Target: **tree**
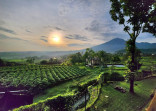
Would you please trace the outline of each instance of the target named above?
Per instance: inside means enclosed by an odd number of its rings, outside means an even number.
[[[107,55],[105,51],[99,51],[98,50],[97,55],[100,61],[100,65],[104,65],[105,59]]]
[[[54,59],[52,58],[51,59],[50,57],[49,62],[51,65],[54,61]]]
[[[125,27],[124,28],[123,30],[130,36],[130,40],[127,42],[129,54],[129,66],[130,66],[129,68],[132,75],[129,77],[130,85],[130,90],[128,90],[132,93],[134,93],[134,79],[135,75],[134,73],[136,70],[137,65],[134,63],[136,62],[135,59],[136,47],[135,43],[136,39],[142,31],[143,32],[147,32],[152,33],[155,37],[156,35],[156,5],[155,0],[110,0],[111,2],[111,7],[110,14],[112,19]]]
[[[112,61],[113,63],[117,63],[121,62],[121,60],[117,54],[116,54],[112,56]]]
[[[82,56],[80,52],[78,52],[78,53],[70,55],[71,60],[72,64],[79,63],[83,62],[82,61]]]
[[[54,57],[49,59],[49,64],[59,64],[60,62],[58,58]]]
[[[0,66],[5,66],[5,64],[3,60],[1,58],[0,60]]]
[[[26,62],[30,63],[34,63],[34,62],[36,58],[34,57],[27,57],[27,58]]]
[[[89,63],[90,61],[92,67],[93,63],[93,60],[95,53],[92,49],[88,48],[87,48],[85,54],[84,55],[85,61],[87,59]]]
[[[46,64],[49,62],[47,60],[43,60],[39,62],[41,63],[39,64],[43,64],[41,65]]]

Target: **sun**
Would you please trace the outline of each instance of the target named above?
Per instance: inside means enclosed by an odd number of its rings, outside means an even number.
[[[59,37],[53,37],[53,41],[55,42],[59,42],[60,38],[59,40]]]
[[[58,46],[63,46],[64,42],[63,41],[63,34],[61,32],[55,31],[56,32],[51,32],[48,37],[48,44],[50,45],[60,47]]]

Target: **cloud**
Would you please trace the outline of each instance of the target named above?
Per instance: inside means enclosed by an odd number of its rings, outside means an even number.
[[[56,30],[64,31],[64,30],[58,27],[55,27]]]
[[[70,7],[68,5],[61,3],[60,5],[59,3],[58,10],[58,15],[60,16],[64,16],[68,14],[69,14],[70,10]]]
[[[46,36],[41,36],[41,38],[49,38]]]
[[[105,32],[107,33],[101,33],[102,36],[107,37],[122,38],[126,37],[126,34],[122,33],[109,33]]]
[[[121,28],[122,31],[121,26],[119,26],[119,25],[115,23],[110,20],[107,20],[107,16],[105,21],[97,20],[93,20],[90,24],[89,26],[85,27],[85,30],[92,32],[99,33],[106,32],[110,32],[110,33],[114,32],[118,32]]]
[[[9,39],[18,40],[27,41],[28,43],[28,40],[26,40],[14,37],[10,37],[6,35],[2,34],[0,34],[0,39]]]
[[[0,20],[0,25],[4,25],[6,23],[2,20]]]
[[[128,34],[124,33],[114,33],[104,32],[106,33],[100,33],[100,35],[102,36],[93,38],[99,40],[107,41],[111,40],[115,38],[121,38],[127,40],[129,36]]]
[[[30,30],[26,29],[26,32],[31,33],[32,33]]]
[[[40,40],[45,41],[43,42],[48,42],[48,40],[41,38]]]
[[[85,30],[92,31],[99,31],[100,29],[100,24],[95,20],[93,20],[90,25],[90,26],[85,28]]]
[[[3,27],[0,26],[0,30],[8,33],[15,34],[16,34],[13,30],[7,29]]]
[[[87,37],[76,34],[72,35],[69,35],[64,38],[71,39],[73,39],[83,41],[88,41],[89,39]]]
[[[78,43],[71,43],[73,44],[68,44],[69,47],[85,47],[92,46],[92,44],[88,43],[76,44]]]
[[[82,46],[81,44],[68,44],[69,47],[73,47]]]

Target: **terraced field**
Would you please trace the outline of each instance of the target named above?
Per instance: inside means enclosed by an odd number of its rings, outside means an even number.
[[[21,66],[5,67],[1,67],[0,70],[0,82],[1,86],[6,87],[15,87],[17,88],[21,87],[28,88],[34,88],[36,87],[41,89],[48,86],[53,84],[57,84],[58,82],[62,82],[67,80],[75,78],[88,74],[88,72],[87,71],[83,69],[79,69],[78,67],[74,66],[60,66],[42,65],[23,65],[25,66]]]

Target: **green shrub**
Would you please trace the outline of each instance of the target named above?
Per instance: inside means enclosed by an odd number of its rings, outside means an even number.
[[[116,72],[113,72],[110,76],[109,80],[112,81],[124,81],[125,79],[123,76]]]

